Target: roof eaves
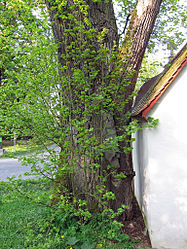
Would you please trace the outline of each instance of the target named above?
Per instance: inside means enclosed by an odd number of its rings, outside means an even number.
[[[187,43],[179,52],[174,58],[171,62],[169,66],[168,65],[161,74],[156,77],[153,77],[154,81],[150,87],[146,92],[139,100],[140,101],[136,102],[132,110],[132,116],[135,116],[141,113],[145,116],[148,112],[153,106],[167,88],[185,65],[187,60],[186,56],[187,54]]]
[[[175,78],[179,73],[181,70],[185,65],[187,61],[187,59],[185,59],[181,64],[180,66],[174,73],[170,78],[168,81],[161,90],[155,98],[153,99],[152,100],[149,105],[141,111],[142,113],[142,115],[145,119],[145,116],[154,105],[161,96],[166,90],[171,83],[172,83]]]

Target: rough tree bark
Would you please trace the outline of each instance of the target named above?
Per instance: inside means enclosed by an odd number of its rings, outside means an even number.
[[[131,77],[129,86],[128,86],[125,91],[123,96],[122,94],[120,100],[118,95],[118,101],[124,101],[133,93],[142,61],[149,39],[153,29],[156,18],[159,12],[162,0],[138,0],[135,10],[131,13],[131,18],[127,32],[121,48],[120,49],[120,56],[125,62],[123,70],[124,76],[130,72],[135,71],[133,77]],[[125,204],[130,207],[123,218],[126,219],[131,219],[133,215],[133,201],[134,197],[133,182],[133,178],[135,174],[133,170],[132,159],[132,153],[130,152],[125,154],[122,149],[127,146],[132,146],[125,141],[119,143],[120,150],[119,157],[119,172],[123,172],[127,177],[121,181],[113,184],[113,190],[117,197],[115,203],[117,209],[121,204]],[[124,106],[122,111],[115,110],[114,118],[114,122],[117,135],[121,135],[122,131],[122,127],[125,125],[124,120],[122,123],[121,121],[124,116],[131,109],[133,100],[131,97],[128,102]],[[126,119],[126,125],[128,125],[131,119]]]
[[[97,29],[95,37],[88,41],[88,45],[89,44],[93,45],[96,51],[100,49],[100,46],[98,42],[98,38],[97,34],[105,29],[109,30],[106,35],[104,41],[104,46],[111,51],[114,45],[114,41],[118,48],[119,43],[119,39],[117,29],[116,21],[113,8],[112,1],[107,2],[106,4],[103,0],[99,3],[94,2],[91,0],[87,0],[86,2],[89,6],[88,13],[88,17],[93,27]],[[64,43],[64,30],[68,28],[68,23],[64,21],[58,17],[58,12],[55,8],[52,11],[53,1],[48,1],[46,0],[46,4],[49,11],[51,21],[52,21],[53,34],[59,44],[58,49],[58,58],[61,65],[66,65],[66,61],[63,59],[63,55],[67,53],[66,48],[73,41],[71,36],[67,37]],[[81,164],[77,162],[77,166],[74,173],[74,185],[77,194],[81,197],[79,193],[84,193],[88,191],[93,195],[96,190],[96,185],[98,185],[99,181],[98,177],[101,171],[98,168],[97,173],[90,172],[92,173],[86,172],[87,181],[85,181],[85,173],[83,168]],[[95,136],[100,140],[100,129],[101,119],[102,119],[101,115],[94,115],[90,120],[90,126],[94,128],[95,132]],[[103,75],[108,75],[112,69],[112,66],[106,61],[99,66],[103,67]],[[97,91],[97,86],[101,83],[101,78],[99,75],[97,80],[94,80],[93,84],[92,91]],[[95,209],[95,199],[89,198],[89,203],[90,209]],[[74,5],[74,0],[69,0],[66,6],[65,10]],[[72,188],[70,181],[71,176],[67,178],[67,184],[70,189]],[[67,73],[67,74],[71,72],[71,65]],[[107,165],[104,158],[103,164]],[[93,163],[89,160],[88,158],[88,163]],[[79,19],[81,15],[76,17]],[[73,15],[76,15],[75,11]],[[84,39],[88,39],[85,36]],[[61,70],[59,74],[62,74]],[[86,187],[86,182],[88,183]],[[66,92],[66,96],[68,95]],[[63,150],[63,148],[60,149]]]
[[[124,62],[121,69],[123,73],[119,80],[122,81],[130,72],[134,71],[133,76],[129,78],[130,83],[126,88],[124,93],[113,97],[117,103],[125,102],[126,99],[133,93],[135,86],[138,74],[144,54],[158,14],[162,0],[138,0],[136,7],[131,14],[131,19],[122,45],[119,49],[121,58]],[[134,198],[133,183],[133,178],[135,174],[133,169],[131,152],[127,153],[124,153],[124,147],[130,146],[128,139],[119,143],[119,153],[105,153],[103,161],[103,168],[108,164],[118,164],[118,173],[124,173],[127,177],[119,181],[118,181],[110,176],[107,180],[107,184],[108,190],[112,190],[116,194],[116,199],[110,203],[112,208],[116,210],[118,208],[123,204],[128,205],[129,209],[123,214],[123,220],[131,219],[133,215],[133,202]],[[96,28],[97,32],[101,32],[105,28],[109,29],[104,41],[107,48],[112,49],[114,40],[119,47],[117,28],[113,7],[112,0],[94,2],[91,0],[84,1],[89,5],[88,13],[88,17],[94,28]],[[67,44],[71,43],[72,39],[70,36],[64,44],[63,37],[65,27],[62,19],[56,16],[57,10],[51,8],[55,1],[50,1],[46,0],[46,4],[50,14],[54,36],[59,41],[58,54],[59,62],[64,66],[63,54],[65,54]],[[132,97],[120,110],[116,108],[113,117],[109,117],[108,127],[116,134],[120,136],[124,131],[123,126],[129,124],[130,119],[127,119],[124,124],[124,115],[131,109],[132,103]],[[91,173],[87,176],[90,180],[90,184],[89,188],[91,192],[95,192],[95,186],[98,182],[99,171],[94,176]],[[75,171],[78,185],[80,192],[84,191],[83,176],[80,167]],[[100,123],[100,117],[96,116],[92,118],[92,126],[97,129]],[[74,0],[69,0],[68,5],[70,6],[74,4]],[[115,68],[108,65],[109,70],[115,70]],[[97,41],[93,45],[97,48]],[[97,85],[100,82],[98,78]],[[107,62],[105,62],[105,69]],[[96,86],[92,88],[95,90]]]

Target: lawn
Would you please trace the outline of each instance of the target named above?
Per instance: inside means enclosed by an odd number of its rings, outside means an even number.
[[[37,221],[39,218],[44,216],[48,208],[31,203],[26,197],[16,196],[14,191],[11,190],[9,183],[5,183],[1,182],[0,187],[0,248],[3,249],[24,249],[25,247],[26,234],[24,230],[28,223]]]
[[[16,201],[12,201],[8,203],[1,204],[0,211],[0,248],[3,249],[11,249],[9,248],[15,249],[19,248],[21,249],[25,248],[24,244],[26,237],[24,230],[23,230],[25,225],[32,221],[36,220],[43,214],[44,208],[40,206],[32,205],[24,199],[20,199]]]
[[[20,156],[22,156],[36,152],[41,150],[45,148],[43,147],[45,146],[37,144],[32,141],[31,141],[22,140],[17,142],[16,147],[13,146],[11,142],[7,142],[3,144],[3,149],[5,149],[5,152],[0,158],[16,158]]]

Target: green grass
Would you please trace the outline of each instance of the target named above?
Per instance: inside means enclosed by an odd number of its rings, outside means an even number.
[[[26,198],[20,196],[15,198],[15,193],[7,191],[6,187],[8,183],[1,183],[0,188],[0,249],[25,249],[24,243],[26,239],[26,235],[24,229],[25,226],[30,222],[35,222],[39,218],[43,216],[47,209],[46,207],[41,206],[33,204]]]
[[[15,249],[19,248],[22,249],[24,248],[25,234],[23,229],[24,227],[28,222],[36,220],[41,214],[42,216],[43,208],[41,207],[37,207],[39,206],[32,205],[24,200],[19,199],[18,201],[11,202],[3,204],[1,204],[0,211],[0,248],[3,249]]]
[[[36,152],[41,150],[44,149],[44,146],[32,143],[28,141],[21,141],[16,144],[16,150],[15,152],[15,147],[13,145],[9,146],[4,146],[5,152],[0,158],[16,158],[20,156],[22,156]]]

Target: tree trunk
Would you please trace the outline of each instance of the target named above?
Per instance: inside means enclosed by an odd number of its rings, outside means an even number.
[[[126,88],[123,94],[118,95],[116,99],[116,103],[122,102],[129,98],[129,102],[127,102],[120,111],[118,107],[115,111],[114,118],[115,127],[117,135],[119,136],[126,132],[123,130],[124,125],[128,126],[131,120],[127,118],[125,122],[123,116],[131,109],[133,101],[133,95],[130,99],[129,96],[131,96],[134,90],[142,60],[146,49],[148,44],[149,39],[153,29],[156,18],[159,12],[160,7],[162,0],[139,0],[135,9],[131,15],[131,18],[127,32],[121,48],[120,49],[120,56],[124,62],[123,69],[122,67],[123,72],[121,80],[129,74],[134,71],[133,77],[130,77],[129,84]],[[112,188],[117,197],[114,205],[116,209],[122,204],[128,205],[129,208],[122,218],[126,220],[132,218],[133,214],[133,198],[134,200],[133,177],[135,176],[135,172],[133,171],[132,156],[132,152],[124,153],[123,149],[127,147],[131,147],[131,142],[126,142],[131,140],[130,136],[127,136],[126,140],[119,143],[120,152],[118,156],[119,158],[119,173],[122,172],[126,175],[126,178],[119,182],[112,183]]]
[[[103,1],[97,3],[90,0],[86,1],[89,6],[88,13],[88,17],[91,24],[96,30],[96,34],[94,39],[88,41],[88,45],[92,45],[96,51],[102,48],[98,42],[98,34],[104,30],[108,30],[102,42],[103,46],[110,51],[113,49],[115,43],[117,49],[119,44],[119,37],[117,31],[116,19],[115,19],[113,7],[111,0],[107,2]],[[96,192],[96,186],[100,183],[99,179],[99,175],[102,174],[102,170],[98,169],[94,173],[93,171],[89,172],[86,168],[86,172],[82,164],[85,163],[77,159],[77,164],[74,170],[74,186],[76,194],[81,198],[82,194],[86,198],[89,203],[90,210],[96,208],[95,204],[96,202],[95,198],[86,197],[91,196]],[[50,14],[50,18],[52,22],[53,33],[59,45],[58,48],[58,55],[59,61],[62,66],[66,65],[66,61],[63,60],[63,55],[67,53],[66,48],[67,45],[71,44],[72,40],[71,36],[64,38],[64,31],[68,26],[69,24],[58,17],[58,13],[56,9],[52,10],[53,5],[53,1],[45,1]],[[96,91],[98,95],[99,93],[98,87],[99,89],[101,82],[101,77],[105,77],[107,75],[109,75],[114,65],[110,64],[109,61],[110,54],[106,60],[106,61],[100,63],[99,67],[102,68],[102,76],[100,74],[98,77],[93,83],[92,92]],[[103,114],[95,114],[91,117],[88,125],[94,128],[94,133],[99,141],[103,133],[101,126],[103,127],[104,125],[102,120],[104,119]],[[74,5],[74,1],[68,1],[65,10]],[[90,158],[86,158],[86,163],[90,165],[94,161]],[[104,158],[102,163],[105,169],[107,165],[107,160]],[[72,189],[69,183],[72,176],[69,176],[67,185]],[[71,73],[71,67],[70,67],[66,73]],[[81,14],[77,18],[84,18]],[[85,192],[89,192],[90,193],[85,196]],[[88,39],[85,36],[84,39]],[[112,129],[116,129],[113,126]],[[63,182],[60,179],[59,182]],[[76,15],[76,12],[73,13]],[[62,72],[59,73],[62,75]],[[66,92],[66,96],[68,95]]]
[[[129,83],[125,88],[120,87],[118,93],[112,96],[116,104],[113,116],[99,115],[93,115],[90,121],[90,125],[94,128],[96,137],[100,138],[101,134],[96,131],[103,129],[102,133],[105,138],[114,135],[120,136],[126,133],[124,126],[128,126],[130,122],[130,117],[124,120],[124,116],[130,111],[132,104],[132,94],[134,90],[138,74],[145,51],[157,16],[159,11],[162,0],[139,0],[135,9],[132,13],[130,22],[123,44],[119,50],[122,63],[120,78],[116,84],[128,79]],[[99,175],[103,175],[103,171],[109,166],[118,165],[117,173],[125,173],[126,177],[119,181],[109,173],[107,179],[107,189],[112,191],[116,194],[116,199],[110,202],[110,206],[115,210],[123,204],[129,206],[129,209],[124,213],[122,218],[126,220],[132,218],[133,214],[132,208],[134,196],[133,183],[133,178],[135,174],[133,170],[132,159],[132,155],[131,151],[125,153],[123,148],[131,147],[130,136],[126,134],[126,139],[119,142],[119,152],[115,153],[110,151],[104,153],[102,164],[102,169],[98,169],[96,173],[88,171],[84,172],[84,167],[78,162],[74,172],[75,185],[76,190],[79,194],[88,191],[92,194],[96,191],[96,185],[100,184]],[[95,2],[91,0],[86,1],[89,7],[88,12],[88,18],[98,33],[108,29],[103,42],[106,48],[112,50],[114,42],[119,45],[116,22],[114,14],[112,0]],[[54,36],[59,43],[58,50],[58,55],[59,61],[62,66],[66,64],[62,56],[67,53],[66,47],[71,43],[74,38],[70,36],[64,38],[64,34],[65,30],[69,24],[64,22],[57,14],[57,9],[53,8],[55,5],[54,1],[45,1],[50,14]],[[108,75],[113,71],[117,70],[114,65],[109,64],[109,59],[99,65],[104,68],[104,76]],[[93,85],[92,90],[98,94],[97,90],[102,80],[98,77],[97,80]],[[103,126],[101,128],[102,120],[106,120],[107,128],[112,131],[111,134],[107,134]],[[63,10],[67,11],[69,6],[74,6],[74,0],[69,0]],[[96,50],[100,48],[96,38],[91,41]],[[87,187],[84,180],[85,174],[87,179]],[[69,71],[65,73],[71,73],[71,61]],[[78,18],[82,18],[80,12]],[[89,157],[87,163],[91,163]]]

